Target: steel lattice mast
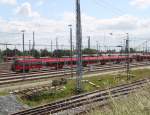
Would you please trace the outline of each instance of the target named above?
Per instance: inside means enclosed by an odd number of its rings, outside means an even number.
[[[126,47],[127,59],[127,78],[129,81],[130,77],[130,52],[129,39],[129,34],[127,33]]]
[[[77,92],[81,92],[83,90],[82,81],[82,32],[81,23],[81,19],[80,4],[80,0],[76,0],[76,45],[77,59],[77,73],[76,71],[77,75],[76,84],[76,88]]]
[[[88,49],[92,48],[91,47],[90,40],[90,36],[88,36]]]
[[[72,45],[73,47],[72,42],[72,25],[68,25],[70,28],[70,52],[71,64],[71,77],[73,77],[73,49]]]

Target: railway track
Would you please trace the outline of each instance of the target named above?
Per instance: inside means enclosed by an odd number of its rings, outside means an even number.
[[[71,73],[71,71],[69,70],[65,71],[61,70],[63,71],[53,72],[46,72],[40,73],[30,74],[18,75],[16,74],[12,76],[7,76],[3,77],[5,76],[2,77],[1,75],[0,80],[0,85],[4,85],[8,84],[21,82],[35,80],[39,80],[53,78],[65,77],[63,76],[68,77],[66,76],[70,77]],[[89,72],[89,68],[84,68],[84,69],[83,73],[85,74],[89,74],[106,71],[111,71],[121,69],[123,69],[126,68],[122,65],[116,65],[110,66],[106,65],[108,66],[103,66],[101,67],[97,66],[94,70],[90,71]],[[146,66],[150,65],[150,63],[135,63],[131,65],[132,68],[137,67]],[[73,70],[73,74],[77,73],[75,72],[77,71]]]
[[[52,72],[52,74],[54,74],[60,72],[68,71],[71,69],[69,68],[65,69],[55,70],[46,70],[34,71],[27,73],[19,73],[8,71],[10,72],[4,72],[0,71],[0,78],[5,77],[15,76],[28,75],[37,74],[41,73],[45,73]],[[120,64],[110,64],[104,65],[96,64],[94,65],[93,66],[93,67],[102,68],[106,68],[106,67],[110,68],[110,66],[115,66],[113,67],[118,66],[122,65]],[[132,65],[144,64],[148,63],[146,64],[150,64],[150,62],[143,62],[139,63],[133,63]],[[84,67],[84,69],[89,69],[89,67]],[[73,70],[74,68],[74,72],[76,68],[74,66]]]
[[[117,98],[128,94],[136,91],[136,90],[141,88],[147,85],[148,86],[149,86],[150,80],[150,78],[146,78],[144,79],[140,79],[142,80],[135,81],[131,83],[121,85],[107,89],[94,91],[92,92],[79,95],[69,98],[55,102],[45,105],[30,109],[22,111],[15,113],[11,114],[14,115],[42,115],[57,114],[59,115],[59,113],[68,114],[77,114],[82,113],[88,110],[89,107],[91,110],[92,105],[95,103],[96,106],[103,106],[107,104],[110,100],[110,98]]]
[[[70,69],[71,68],[66,68],[68,69],[60,69],[59,71],[55,70],[45,70],[41,71],[43,70],[38,71],[34,71],[29,73],[22,73],[10,72],[6,72],[2,73],[0,70],[1,74],[0,72],[0,78],[14,76],[29,75],[37,74],[44,73],[50,73],[54,74],[60,72],[68,71],[69,73]],[[100,65],[96,64],[98,65],[94,65],[92,66],[100,69],[101,68],[108,68],[106,67],[110,68],[112,65],[114,67],[121,66],[121,64],[114,64]],[[143,64],[147,65],[145,64],[150,65],[150,62],[143,62],[141,63],[134,63],[130,66],[135,65],[139,65],[137,64],[141,65]],[[84,69],[89,69],[89,67],[84,67]],[[74,72],[76,68],[73,68]]]
[[[5,72],[9,72],[10,68],[12,63],[9,62],[5,63],[7,62],[3,63],[0,63],[0,71]]]
[[[3,71],[5,70],[0,70],[0,77],[9,77],[11,74],[11,76],[16,75],[26,75],[40,73],[52,72],[56,72],[57,73],[58,72],[70,70],[72,68],[67,68],[63,69],[55,70],[50,70],[46,69],[42,70],[32,71],[28,73],[18,73],[10,71],[4,72]],[[116,64],[108,64],[105,66],[111,66]],[[98,64],[92,66],[101,66],[104,67],[102,65]],[[76,68],[77,67],[73,67],[74,71]],[[83,67],[86,68],[88,67]]]

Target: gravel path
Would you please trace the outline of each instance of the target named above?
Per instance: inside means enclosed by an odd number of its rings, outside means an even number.
[[[26,107],[25,107],[20,103],[17,101],[16,96],[12,95],[7,95],[9,96],[0,96],[0,115],[8,115],[17,111],[22,110],[25,108],[28,108]]]

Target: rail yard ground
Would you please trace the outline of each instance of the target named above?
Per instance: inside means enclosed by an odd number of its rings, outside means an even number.
[[[99,106],[101,107],[106,105],[109,104],[111,98],[116,99],[114,98],[119,98],[119,97],[127,95],[131,93],[136,93],[134,92],[144,87],[148,87],[149,89],[150,78],[145,78],[143,79],[137,80],[133,82],[125,84],[115,86],[108,89],[101,90],[97,90],[92,92],[82,94],[74,96],[70,98],[64,99],[60,101],[57,101],[53,103],[48,104],[34,108],[22,111],[12,114],[13,115],[30,115],[28,114],[37,115],[47,115],[51,114],[64,115],[68,114],[70,115],[75,114],[79,114],[87,112],[89,109],[94,108]]]
[[[58,70],[57,72],[52,72],[52,73],[48,71],[47,72],[42,71],[40,72],[35,72],[37,73],[36,75],[32,75],[32,73],[26,74],[25,76],[22,74],[18,74],[12,73],[15,75],[11,75],[10,72],[4,76],[2,75],[0,78],[5,79],[6,83],[5,82],[0,80],[2,84],[0,84],[0,92],[5,91],[9,92],[16,89],[23,89],[33,87],[46,85],[51,83],[52,80],[62,78],[70,78],[70,72],[68,71],[63,71],[65,72],[59,71],[61,72],[60,74]],[[123,70],[124,68],[125,70],[125,65],[123,65],[117,64],[119,65],[114,65],[98,66],[94,68],[94,71],[90,71],[90,72],[86,70],[86,73],[83,74],[85,74],[84,77],[91,77],[99,75],[107,74],[111,74],[115,72],[114,71],[118,72]],[[145,62],[143,63],[136,63],[132,65],[132,69],[134,70],[135,69],[149,68],[149,62],[145,63]],[[18,76],[23,76],[20,78],[20,82],[16,82],[17,75]],[[10,82],[9,80],[9,84],[7,78],[8,78],[11,77],[13,82]],[[36,77],[37,79],[27,80],[25,79],[29,78],[32,77],[30,78]],[[75,78],[76,78],[74,74],[73,80]],[[38,79],[39,77],[41,79]],[[44,77],[47,76],[46,78]],[[43,74],[44,73],[46,74]],[[56,76],[57,75],[59,76]]]
[[[89,112],[87,112],[87,115],[149,115],[150,113],[150,89],[147,87],[146,87],[141,90],[141,89],[135,93],[133,94],[131,94],[127,97],[125,96],[119,99],[112,99],[112,101],[109,105],[99,108],[95,108],[97,109],[92,110]]]
[[[126,73],[118,72],[116,72],[112,74],[97,75],[92,77],[84,77],[84,89],[85,89],[83,93],[88,92],[90,92],[98,89],[102,89],[114,86],[121,84],[122,84],[134,81],[142,78],[146,78],[150,76],[150,69],[140,69],[136,70],[132,70],[131,73],[131,79],[129,80],[127,80]],[[54,92],[43,92],[39,94],[34,96],[34,98],[26,99],[28,98],[20,99],[21,101],[22,102],[32,107],[41,105],[55,101],[59,99],[61,99],[65,98],[70,97],[76,94],[74,90],[75,86],[75,80],[69,80],[67,84],[65,85],[63,90],[59,90]]]
[[[115,71],[107,71],[100,73],[96,73],[84,76],[84,89],[85,89],[83,93],[90,92],[96,90],[102,89],[114,86],[121,84],[129,83],[136,80],[144,78],[149,78],[150,74],[150,67],[148,66],[146,67],[140,67],[132,69],[131,73],[130,71],[131,76],[131,80],[127,80],[126,73],[121,70]],[[29,106],[30,107],[35,107],[41,105],[42,105],[53,102],[54,101],[70,97],[76,95],[75,90],[74,92],[75,84],[75,79],[73,78],[74,79],[69,79],[66,85],[60,86],[63,87],[61,90],[54,90],[49,92],[47,91],[40,92],[38,95],[34,95],[34,97],[30,98],[21,98],[20,95],[17,95],[18,102]],[[41,81],[37,81],[31,82],[33,83],[28,82],[24,84],[19,84],[10,87],[1,87],[0,90],[0,96],[5,96],[9,95],[9,92],[14,91],[18,89],[20,90],[23,89],[31,88],[39,86],[40,87],[47,85],[51,83],[51,79],[50,81],[44,81],[43,79],[42,83]]]

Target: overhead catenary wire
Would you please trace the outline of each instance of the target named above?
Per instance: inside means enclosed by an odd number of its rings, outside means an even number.
[[[110,10],[110,12],[111,12],[115,15],[121,15],[126,13],[120,9],[115,7],[108,2],[101,0],[102,1],[98,0],[92,0],[94,3],[95,1],[95,3],[97,6],[102,8],[102,7]]]
[[[113,6],[115,5],[111,2],[113,1],[107,0],[100,0],[100,1],[109,6],[114,10],[117,12],[121,13],[122,14],[126,14],[126,12],[122,9],[116,6]]]

